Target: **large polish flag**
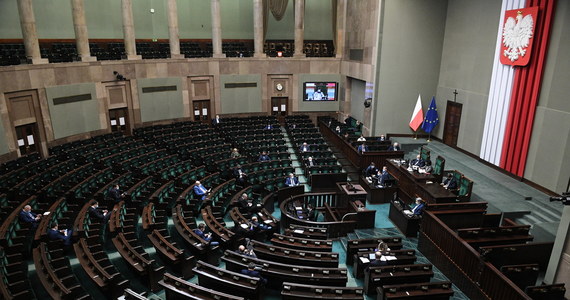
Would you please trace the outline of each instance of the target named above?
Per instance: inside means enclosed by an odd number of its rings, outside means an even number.
[[[418,95],[418,97],[417,102],[410,121],[409,125],[414,131],[418,131],[417,130],[422,123],[424,118],[423,113],[421,101],[421,95]]]

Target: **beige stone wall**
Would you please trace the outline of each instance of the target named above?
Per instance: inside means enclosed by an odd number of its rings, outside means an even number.
[[[7,109],[5,95],[12,92],[32,90],[37,92],[40,105],[47,108],[46,88],[50,87],[86,83],[95,83],[98,98],[100,102],[99,111],[102,129],[96,132],[84,133],[55,140],[49,117],[49,111],[42,112],[47,147],[75,140],[87,138],[91,135],[111,132],[106,123],[108,118],[107,114],[110,107],[106,87],[114,82],[113,71],[117,71],[129,80],[125,93],[129,98],[129,112],[132,117],[132,129],[141,126],[141,112],[137,80],[153,78],[181,78],[182,100],[185,106],[182,120],[191,118],[191,103],[188,80],[203,77],[211,81],[212,85],[211,106],[214,111],[220,111],[220,75],[260,75],[266,84],[269,77],[297,78],[299,74],[340,74],[340,58],[236,58],[214,59],[203,59],[181,59],[91,62],[83,62],[37,65],[19,65],[0,68],[0,109],[0,116],[4,129],[0,141],[8,152],[0,153],[0,161],[14,158],[18,155],[13,126],[10,119],[10,113]],[[270,105],[264,102],[271,101],[271,91],[268,87],[261,89],[262,107],[269,114]],[[290,93],[291,113],[299,112],[298,98],[297,93]],[[291,84],[297,84],[294,79]]]

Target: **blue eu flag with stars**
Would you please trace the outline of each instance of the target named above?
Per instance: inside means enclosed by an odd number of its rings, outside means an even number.
[[[424,122],[422,124],[422,129],[427,133],[429,133],[438,125],[439,121],[436,105],[435,97],[432,97],[432,99],[426,114]]]

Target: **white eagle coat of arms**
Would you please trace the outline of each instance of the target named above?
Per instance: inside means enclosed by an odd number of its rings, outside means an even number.
[[[502,33],[501,63],[512,65],[525,65],[529,62],[530,51],[534,34],[535,25],[535,21],[538,11],[538,7],[531,7],[531,8],[507,11],[505,14],[505,20]]]

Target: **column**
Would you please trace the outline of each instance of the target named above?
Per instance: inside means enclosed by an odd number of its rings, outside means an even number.
[[[267,56],[263,53],[263,42],[264,44],[263,35],[264,30],[263,25],[263,0],[254,0],[254,10],[253,14],[254,14],[253,18],[254,28],[254,57],[263,57]]]
[[[136,46],[134,26],[133,20],[132,7],[132,0],[122,0],[122,15],[125,50],[127,58],[127,60],[134,60],[143,58],[139,55],[136,55]]]
[[[170,57],[173,58],[179,59],[184,57],[184,55],[180,55],[180,51],[179,30],[178,25],[177,4],[176,0],[168,0],[167,3],[168,25],[169,31]]]
[[[346,17],[347,7],[347,0],[337,0],[337,6],[336,27],[336,31],[337,31],[336,35],[335,56],[337,58],[342,58],[344,53],[345,45],[345,39],[346,21],[347,15]]]
[[[91,57],[90,52],[88,37],[88,32],[86,24],[84,6],[84,0],[71,0],[72,12],[76,42],[77,51],[81,61],[87,62],[90,61],[96,61],[96,57]]]
[[[33,64],[42,64],[50,62],[46,59],[42,59],[41,56],[37,34],[35,22],[35,18],[32,5],[32,0],[18,0],[18,8],[21,26],[22,33],[26,52],[26,56],[29,62]]]
[[[211,0],[212,30],[212,36],[213,58],[222,58],[226,56],[222,52],[221,27],[220,0]]]
[[[305,0],[295,0],[295,38],[294,43],[295,41],[294,57],[305,57],[305,54],[303,53],[304,43],[304,14]]]

